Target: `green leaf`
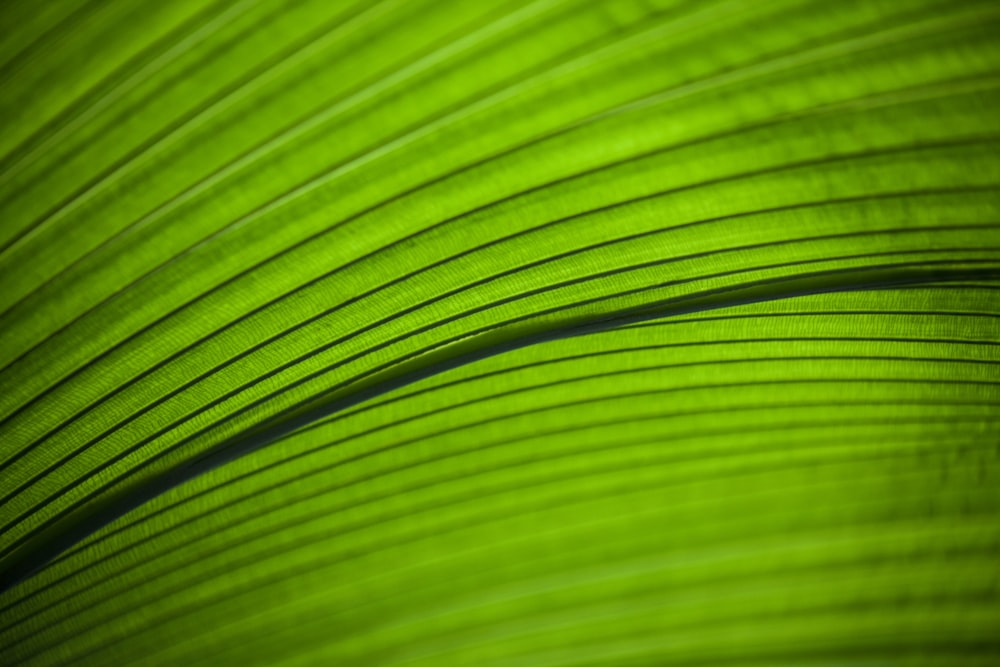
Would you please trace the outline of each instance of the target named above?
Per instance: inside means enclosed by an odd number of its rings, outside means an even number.
[[[691,665],[696,664],[988,665],[997,661],[1000,435],[1000,8],[986,0],[727,0],[469,0],[110,2],[10,0],[0,9],[0,125],[0,660],[5,664]]]

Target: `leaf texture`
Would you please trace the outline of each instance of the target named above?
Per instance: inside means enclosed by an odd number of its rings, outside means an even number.
[[[991,1],[503,0],[52,2],[43,7],[17,0],[4,4],[0,60],[0,476],[0,655],[4,664],[316,664],[526,665],[811,664],[988,665],[996,661],[1000,343],[1000,10]]]

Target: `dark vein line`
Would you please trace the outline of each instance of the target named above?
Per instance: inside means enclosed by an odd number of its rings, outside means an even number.
[[[443,293],[328,342],[232,389],[168,425],[136,447],[126,450],[129,454],[147,443],[272,377],[362,334],[459,293],[530,268],[593,249],[705,223],[700,221],[661,230],[645,232],[568,251],[493,275]],[[929,228],[900,228],[886,230],[854,232],[761,243],[672,257],[608,271],[589,276],[546,285],[542,287],[513,295],[446,318],[349,356],[329,370],[342,366],[417,334],[495,307],[540,293],[557,290],[563,287],[652,266],[658,266],[712,255],[808,242],[882,235],[888,233],[902,234],[916,232],[925,233]],[[109,435],[121,429],[194,384],[194,380],[113,425],[46,467],[4,495],[0,502],[1,506],[39,481],[100,442]],[[0,532],[4,532],[24,518],[23,514],[12,521],[7,522]],[[794,205],[789,209],[798,210],[809,205]],[[755,213],[726,216],[731,219]],[[41,507],[49,504],[42,500]],[[971,226],[973,230],[983,226]],[[949,229],[963,229],[958,226]]]
[[[278,412],[255,428],[223,441],[208,451],[101,502],[90,502],[113,487],[218,426],[254,409],[273,397],[268,396],[234,412],[221,421],[206,427],[140,462],[123,477],[110,480],[57,512],[9,545],[2,555],[8,562],[3,571],[8,588],[54,556],[156,495],[241,455],[245,455],[310,422],[401,386],[471,361],[540,342],[564,337],[586,329],[594,330],[663,315],[668,308],[675,314],[720,307],[707,297],[729,296],[728,305],[756,300],[771,300],[831,290],[852,289],[852,283],[842,281],[834,285],[810,285],[809,281],[837,276],[856,279],[854,284],[872,286],[876,276],[882,285],[953,279],[966,280],[975,275],[1000,276],[1000,269],[932,271],[931,266],[952,266],[950,261],[926,261],[851,267],[759,280],[746,284],[713,289],[679,298],[666,299],[652,306],[628,309],[584,325],[577,324],[529,335],[444,360],[383,381],[378,385],[332,400],[325,397],[342,387],[337,386],[310,402],[299,403]],[[27,547],[27,553],[18,559],[7,558],[35,536],[43,536],[67,516],[78,511],[87,515]],[[802,284],[801,288],[776,294],[772,291],[754,291],[789,283]],[[126,451],[101,464],[102,470],[128,455]],[[761,270],[756,268],[724,272],[720,276]],[[796,263],[800,265],[820,263],[830,260],[810,260]],[[617,294],[589,300],[595,302],[622,296]],[[550,310],[554,313],[580,304],[572,304]],[[420,356],[424,351],[405,356],[403,361]],[[984,260],[963,262],[972,265],[988,263]],[[384,364],[366,375],[372,375],[385,369]],[[864,256],[894,255],[899,253],[872,253]],[[654,286],[628,292],[658,289]],[[427,349],[451,344],[450,340]],[[312,379],[307,377],[295,385]]]
[[[126,421],[132,421],[183,391],[288,335],[391,287],[470,255],[534,233],[589,216],[684,192],[758,176],[848,161],[863,157],[872,157],[982,143],[984,137],[971,141],[935,143],[891,147],[887,150],[844,154],[779,165],[698,182],[668,189],[592,209],[544,223],[459,252],[425,265],[328,308],[274,334],[198,375],[134,413]],[[362,256],[260,306],[160,361],[81,409],[14,453],[0,464],[1,472],[45,441],[94,409],[224,331],[254,316],[291,295],[314,285],[320,281],[362,262],[395,245],[411,242],[424,233],[462,219],[467,213],[446,220]],[[810,202],[693,221],[624,237],[606,242],[610,244],[744,216],[812,207],[922,195],[940,195],[993,191],[992,187],[980,188],[963,188],[887,193]],[[464,287],[458,288],[376,322],[371,328],[389,322],[408,312],[413,311],[478,285],[474,282]],[[523,270],[575,253],[592,249],[598,246],[587,246],[516,268]],[[45,391],[11,414],[5,421],[13,420],[21,412],[45,397]],[[486,284],[495,279],[516,272],[512,270],[480,280],[477,284]],[[338,338],[326,347],[351,339],[354,335]],[[83,370],[85,366],[53,386],[58,386]],[[157,321],[154,326],[174,313],[170,313]],[[123,427],[123,422],[112,429]]]
[[[852,360],[910,361],[999,365],[1000,361],[971,359],[899,356],[843,355],[804,355],[800,356],[761,357],[732,359],[716,359],[694,362],[680,362],[633,367],[517,387],[510,390],[467,400],[360,431],[347,437],[336,439],[310,449],[300,451],[279,461],[257,467],[237,477],[225,480],[211,489],[202,490],[178,502],[147,515],[102,537],[101,541],[125,529],[147,521],[164,512],[268,471],[279,468],[311,455],[412,422],[437,416],[448,411],[464,411],[472,405],[533,391],[618,376],[651,371],[708,366],[766,362]],[[556,404],[512,414],[501,415],[443,430],[384,446],[351,458],[253,490],[249,494],[226,502],[183,522],[156,533],[149,532],[142,540],[147,542],[194,520],[226,509],[241,502],[285,486],[299,483],[310,477],[327,473],[334,468],[374,456],[417,442],[507,419],[573,406],[583,403],[611,401],[624,395],[609,395],[587,400]],[[697,346],[766,342],[818,341],[857,341],[857,338],[800,338],[736,339],[705,344],[691,343],[677,343],[645,346],[577,355],[505,369],[503,372],[533,368],[553,363],[633,352]],[[757,381],[704,385],[689,385],[624,394],[626,396],[637,396],[688,391],[767,385],[771,382]],[[905,401],[895,400],[890,404],[964,405],[1000,403],[985,401],[910,400]],[[824,378],[813,380],[785,380],[777,383],[791,382],[840,383],[871,382],[871,378]],[[883,378],[880,382],[912,384],[939,384],[932,379],[905,379]],[[406,398],[460,384],[460,380],[401,397]],[[290,435],[297,436],[320,427],[328,427],[332,421],[313,424]],[[63,577],[75,576],[111,556],[107,554],[83,568]],[[914,341],[912,339],[882,338],[866,338],[859,340],[886,342]],[[480,380],[502,373],[492,372],[474,378]],[[360,412],[338,414],[340,419]],[[0,609],[2,613],[21,601]],[[395,468],[381,473],[386,474],[400,470]],[[863,401],[858,404],[872,404],[874,401]],[[932,342],[922,339],[915,339],[919,342]],[[21,619],[13,625],[17,625],[27,619]],[[394,401],[378,404],[383,406]]]
[[[926,344],[931,343],[961,346],[1000,346],[1000,341],[972,341],[961,339],[933,339],[873,336],[843,336],[837,337],[817,336],[811,337],[751,338],[667,343],[652,345],[593,350],[585,353],[562,356],[514,366],[505,367],[472,376],[468,376],[379,400],[368,401],[359,405],[357,409],[338,412],[328,419],[314,422],[286,436],[282,440],[319,428],[328,426],[337,421],[407,399],[469,383],[479,382],[487,379],[569,361],[585,361],[601,357],[607,357],[635,352],[693,347],[710,347],[718,345],[751,344],[781,342],[882,342]],[[948,362],[963,363],[1000,364],[999,360],[951,357]],[[595,336],[628,330],[620,327],[594,332]],[[578,376],[577,380],[594,376]],[[780,357],[787,360],[792,357]]]
[[[961,346],[1000,346],[1000,342],[984,341],[972,341],[960,339],[879,337],[807,337],[755,338],[673,343],[592,351],[585,354],[568,355],[504,368],[431,386],[408,393],[393,396],[381,401],[374,400],[363,403],[355,410],[346,410],[334,414],[330,419],[314,422],[285,436],[281,440],[296,437],[308,431],[327,426],[335,422],[413,397],[451,388],[458,385],[564,362],[635,352],[688,347],[704,347],[733,344],[748,344],[778,342],[889,342],[927,344],[931,343]],[[257,474],[326,449],[326,445],[295,453],[281,461],[261,466],[235,479],[223,482],[220,486],[227,486],[230,482]],[[862,313],[880,316],[924,314],[928,311],[901,312],[897,311],[870,311]],[[857,310],[823,312],[798,313],[798,315],[823,315],[858,314]],[[92,546],[93,542],[72,549],[55,559],[53,563],[63,559],[80,549]],[[964,362],[997,363],[990,360],[955,359]],[[361,437],[370,434],[375,429],[366,429],[351,437]],[[625,330],[618,328],[598,331],[595,335]],[[135,524],[131,523],[107,533],[112,535]],[[749,317],[741,315],[706,319],[733,319]],[[786,313],[773,313],[765,316],[784,316]]]

